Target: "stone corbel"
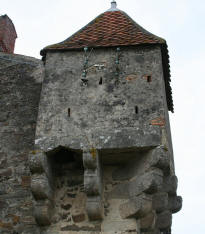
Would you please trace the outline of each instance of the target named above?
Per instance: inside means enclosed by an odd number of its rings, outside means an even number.
[[[84,150],[83,155],[83,162],[85,171],[84,172],[84,185],[85,191],[87,195],[87,199],[86,208],[88,216],[91,221],[97,220],[101,220],[103,218],[103,214],[102,193],[102,187],[103,189],[102,182],[102,175],[101,170],[102,172],[100,158],[97,150],[95,149],[91,149],[93,150]]]
[[[51,167],[50,163],[45,153],[41,152],[34,152],[29,155],[29,165],[31,173],[31,191],[33,195],[34,199],[34,215],[36,222],[39,226],[46,226],[51,224],[51,219],[53,207],[53,181]]]

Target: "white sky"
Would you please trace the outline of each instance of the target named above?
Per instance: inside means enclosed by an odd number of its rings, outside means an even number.
[[[146,29],[151,32],[166,39],[169,47],[171,66],[173,96],[175,108],[175,114],[170,114],[176,171],[179,181],[178,194],[183,196],[183,209],[178,213],[174,215],[172,234],[205,234],[205,222],[203,217],[205,209],[205,174],[204,170],[205,164],[203,142],[205,139],[205,109],[204,105],[205,95],[205,79],[203,71],[205,64],[205,1],[199,0],[117,0],[118,8],[124,11],[134,19],[138,23]],[[1,0],[0,7],[0,14],[6,14],[11,18],[15,25],[18,36],[15,52],[19,54],[23,54],[40,58],[39,51],[45,46],[62,41],[84,26],[101,13],[110,8],[110,0],[19,0]]]

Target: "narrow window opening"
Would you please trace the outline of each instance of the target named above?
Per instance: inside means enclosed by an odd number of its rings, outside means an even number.
[[[139,110],[138,111],[138,106],[135,106],[135,114],[138,114]]]
[[[102,85],[103,81],[102,80],[102,76],[99,81],[99,85]]]
[[[71,113],[71,111],[69,107],[68,109],[68,117],[70,117]]]
[[[152,79],[151,75],[148,75],[147,77],[147,81],[148,83],[152,81]]]

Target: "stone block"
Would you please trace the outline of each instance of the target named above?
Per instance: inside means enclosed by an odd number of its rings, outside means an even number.
[[[1,152],[0,153],[0,169],[3,169],[8,167],[7,159],[7,155],[5,153]]]
[[[13,224],[10,222],[4,222],[0,220],[0,228],[3,229],[1,228],[9,230],[13,229]]]
[[[119,181],[123,180],[127,180],[132,178],[136,176],[140,176],[147,172],[152,168],[158,168],[162,170],[164,174],[168,174],[170,171],[170,157],[168,152],[164,148],[160,146],[153,149],[150,149],[144,152],[140,153],[140,155],[136,155],[136,157],[125,165],[113,171],[113,180],[119,180]]]
[[[153,197],[153,209],[157,211],[155,212],[161,212],[167,209],[168,207],[168,193],[164,192],[162,192],[160,193],[154,194]]]
[[[172,215],[170,211],[167,210],[162,212],[158,214],[157,213],[156,226],[157,228],[161,230],[170,228],[172,224]]]
[[[0,208],[1,212],[3,208],[4,209],[8,207],[8,205],[7,201],[3,200],[0,200]]]
[[[86,205],[86,209],[89,219],[89,220],[93,221],[97,220],[101,220],[103,217],[103,205],[101,199],[101,197],[99,196],[95,196],[91,197],[92,196],[88,197]]]
[[[76,214],[72,215],[73,222],[76,223],[83,222],[85,219],[86,218],[84,213],[80,214]]]
[[[98,153],[96,149],[92,149],[90,150],[84,151],[83,154],[83,160],[84,168],[86,168],[93,169],[93,170],[97,168],[99,163],[99,157]]]
[[[100,176],[97,169],[93,171],[91,170],[86,170],[84,173],[84,187],[85,191],[88,196],[100,195],[102,190],[102,184]]]
[[[162,171],[158,169],[153,169],[155,170],[150,171],[139,177],[137,177],[132,181],[129,184],[129,192],[131,196],[135,196],[143,192],[149,193],[153,193],[158,191],[163,182],[163,175]]]
[[[8,178],[12,176],[12,169],[10,168],[6,169],[1,169],[0,172],[0,177],[3,177]]]
[[[141,219],[140,220],[140,225],[141,231],[149,231],[154,229],[155,227],[156,217],[156,213],[153,211],[151,212]]]
[[[162,147],[161,146],[151,150],[151,151],[149,156],[147,162],[149,165],[149,167],[156,167],[162,169],[164,171],[169,171],[170,169],[170,159],[169,152]]]
[[[74,199],[72,204],[71,213],[73,221],[76,223],[84,221],[86,218],[85,214],[86,204],[86,195],[83,193],[79,193]]]
[[[182,206],[182,197],[180,196],[169,196],[168,208],[172,213],[176,213],[181,210]]]
[[[130,197],[129,194],[129,183],[125,182],[125,183],[120,184],[115,187],[114,189],[109,192],[108,196],[110,199],[113,198],[123,198],[125,199]]]
[[[176,176],[174,175],[170,176],[164,178],[163,186],[163,190],[169,194],[174,195],[176,194],[178,184],[178,180]]]
[[[31,183],[31,176],[22,176],[21,179],[21,183],[22,187],[30,187]]]
[[[36,221],[39,226],[46,226],[51,224],[52,208],[52,207],[51,203],[47,200],[46,202],[37,203],[37,204],[34,209],[34,216]]]
[[[128,220],[124,220],[118,221],[112,220],[105,222],[102,223],[101,227],[102,233],[110,234],[113,233],[121,234],[128,233],[135,233],[140,234],[137,231],[137,223],[135,219],[126,219]]]
[[[155,229],[151,231],[142,232],[139,234],[162,234],[160,230],[159,229]]]
[[[45,165],[45,159],[46,155],[44,153],[40,152],[39,152],[34,151],[29,154],[29,166],[31,173],[42,173],[46,171],[44,169]]]
[[[151,196],[145,194],[141,194],[143,195],[138,196],[135,198],[134,198],[128,202],[121,205],[120,205],[119,209],[121,217],[124,219],[133,217],[138,218],[142,217],[149,213],[152,209],[152,201]]]
[[[53,196],[53,192],[50,185],[47,177],[45,173],[40,175],[38,174],[36,174],[31,177],[31,190],[33,195],[36,200],[48,199],[52,200]]]

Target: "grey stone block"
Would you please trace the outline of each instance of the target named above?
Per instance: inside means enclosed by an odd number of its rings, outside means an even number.
[[[103,219],[103,206],[101,197],[97,196],[92,196],[94,197],[89,196],[91,197],[88,197],[86,205],[86,209],[88,216],[89,220],[94,221]]]
[[[53,209],[52,204],[48,201],[44,202],[38,203],[37,204],[34,208],[34,216],[36,221],[39,226],[46,226],[51,224],[52,211]]]
[[[47,199],[52,200],[53,198],[53,191],[50,185],[47,177],[45,173],[43,174],[34,174],[31,178],[31,190],[34,197],[37,200]]]
[[[125,165],[115,170],[112,175],[114,180],[125,180],[133,178],[135,176],[140,176],[154,167],[157,168],[162,169],[165,174],[166,172],[166,174],[170,172],[170,156],[168,152],[161,146],[155,148],[150,150],[150,149],[139,153],[137,154],[136,152],[136,158],[132,160]]]
[[[141,194],[143,195],[140,195],[135,198],[134,198],[128,202],[121,205],[120,205],[119,209],[121,217],[124,219],[133,217],[138,218],[142,217],[149,213],[152,209],[152,201],[151,196],[145,194]]]
[[[169,210],[173,213],[176,213],[181,210],[182,206],[182,197],[180,196],[169,196],[169,202],[168,206]]]
[[[165,148],[161,146],[154,149],[150,152],[150,157],[149,155],[147,163],[149,164],[149,167],[156,167],[161,169],[166,172],[170,170],[170,156],[168,151],[164,149]]]
[[[33,152],[29,154],[29,166],[31,173],[41,173],[45,172],[45,156],[46,158],[45,154],[44,154],[40,152],[33,151]]]
[[[164,178],[163,186],[163,190],[169,194],[174,195],[176,195],[177,188],[178,184],[178,180],[176,176],[174,175],[170,176]]]
[[[154,230],[155,226],[156,218],[156,213],[153,211],[151,212],[141,219],[140,220],[140,225],[141,231],[149,231]]]
[[[153,209],[157,211],[155,212],[161,212],[165,210],[167,210],[168,206],[168,193],[164,192],[159,192],[161,193],[154,194],[153,197]]]
[[[99,162],[99,158],[97,150],[93,149],[89,150],[83,151],[83,160],[84,168],[87,168],[95,170],[98,166]]]
[[[158,214],[157,213],[156,227],[161,230],[170,228],[172,224],[172,215],[170,211],[167,210],[162,212]]]
[[[86,170],[84,173],[84,187],[85,191],[88,196],[100,195],[102,190],[102,185],[101,178],[97,170],[97,169],[93,171],[91,170]]]
[[[142,232],[139,234],[162,234],[160,230],[158,229],[153,229],[155,230]]]
[[[143,175],[134,179],[134,180],[129,183],[129,190],[130,196],[135,196],[143,192],[149,193],[153,193],[158,191],[163,182],[163,175],[162,171],[158,169],[155,169],[151,171],[146,173]]]

